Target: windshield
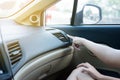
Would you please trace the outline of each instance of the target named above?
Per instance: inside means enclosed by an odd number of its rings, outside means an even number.
[[[0,18],[8,17],[13,15],[22,9],[26,6],[33,1],[35,0],[0,0]]]

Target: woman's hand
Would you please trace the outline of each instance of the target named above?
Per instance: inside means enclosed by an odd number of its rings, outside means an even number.
[[[82,71],[84,68],[85,67],[80,67],[75,69],[74,69],[67,79],[68,80],[94,80],[91,76],[87,74],[82,72]]]
[[[82,70],[83,73],[87,73],[89,75],[93,78],[98,80],[102,78],[104,75],[100,74],[93,66],[88,63],[83,63],[81,64],[80,64],[76,67],[80,68],[78,67],[84,67]]]
[[[84,45],[83,44],[85,39],[80,37],[76,37],[68,35],[72,40],[73,38],[73,47],[78,50],[80,50],[80,47]]]

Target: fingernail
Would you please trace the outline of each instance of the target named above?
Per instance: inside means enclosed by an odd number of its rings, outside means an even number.
[[[79,48],[79,45],[78,44],[74,44],[76,48]]]

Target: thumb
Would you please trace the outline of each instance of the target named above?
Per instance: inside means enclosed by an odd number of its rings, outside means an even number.
[[[89,73],[90,72],[88,68],[83,68],[82,71],[84,73]]]
[[[72,39],[74,39],[75,36],[74,36],[67,34],[68,37]]]

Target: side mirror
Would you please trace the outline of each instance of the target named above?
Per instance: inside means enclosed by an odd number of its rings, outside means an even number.
[[[83,23],[86,24],[95,24],[99,22],[100,22],[100,21],[102,18],[102,13],[101,8],[95,5],[87,4],[83,7]]]
[[[84,5],[81,11],[76,14],[75,21],[75,25],[86,24],[95,24],[100,22],[102,18],[102,11],[100,7],[92,4],[87,4],[85,5]]]

